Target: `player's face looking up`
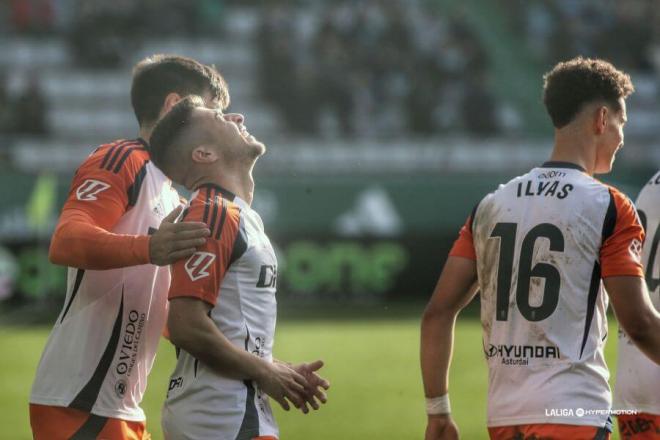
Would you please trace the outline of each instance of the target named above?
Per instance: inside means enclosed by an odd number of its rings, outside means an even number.
[[[623,147],[624,139],[623,129],[627,120],[626,104],[624,98],[619,98],[618,102],[619,106],[618,110],[612,109],[610,106],[602,107],[596,117],[597,131],[600,135],[601,139],[597,148],[597,154],[594,173],[607,173],[611,171],[617,150]]]
[[[242,114],[236,113],[225,113],[219,109],[212,110],[198,107],[193,112],[197,113],[194,117],[199,118],[199,123],[203,130],[207,130],[214,142],[220,154],[224,155],[229,161],[245,159],[251,161],[264,154],[266,150],[265,145],[248,132],[244,124],[245,118]]]

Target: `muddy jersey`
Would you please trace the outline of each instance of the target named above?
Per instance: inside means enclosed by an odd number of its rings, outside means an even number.
[[[604,426],[608,424],[611,399],[603,348],[607,334],[606,312],[608,300],[602,286],[602,278],[622,275],[643,276],[640,254],[643,231],[633,204],[623,194],[591,177],[575,164],[557,162],[549,162],[497,188],[479,203],[463,228],[450,254],[476,260],[481,299],[481,318],[483,329],[483,346],[489,369],[488,426],[499,426],[546,423]]]
[[[145,264],[109,270],[86,270],[69,267],[67,289],[63,307],[52,330],[41,358],[30,396],[30,403],[74,408],[101,416],[140,422],[146,418],[139,404],[143,395],[166,318],[167,294],[170,278],[168,268]],[[179,204],[179,198],[169,179],[150,162],[146,144],[140,140],[125,140],[101,146],[89,156],[76,172],[64,210],[79,210],[95,216],[103,227],[115,234],[146,235],[158,228],[164,216]],[[120,218],[115,225],[102,225],[106,217]]]
[[[615,409],[635,410],[652,414],[660,414],[660,367],[645,356],[633,343],[623,330],[619,329],[618,361],[615,391]],[[636,202],[641,221],[647,233],[642,252],[642,259],[644,266],[646,282],[651,300],[656,309],[660,311],[660,259],[657,254],[660,246],[660,171],[644,187],[640,193]]]
[[[170,299],[178,297],[194,297],[213,306],[209,315],[217,327],[235,346],[271,362],[276,319],[276,298],[277,262],[273,248],[265,233],[261,217],[238,197],[218,186],[207,184],[198,189],[191,198],[190,204],[182,215],[184,220],[203,221],[209,225],[211,236],[203,248],[187,260],[172,266],[172,284],[169,294]],[[175,370],[171,377],[162,414],[163,430],[167,439],[250,439],[260,436],[278,436],[278,431],[267,396],[251,381],[242,381],[221,376],[183,350],[177,349],[178,356]]]

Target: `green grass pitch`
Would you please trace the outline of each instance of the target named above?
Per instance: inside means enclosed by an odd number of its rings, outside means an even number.
[[[326,363],[323,373],[332,383],[327,404],[319,411],[305,415],[294,410],[287,412],[275,408],[283,440],[322,439],[422,439],[425,425],[425,416],[418,358],[419,344],[419,320],[415,318],[394,319],[290,321],[282,320],[278,325],[275,354],[278,358],[294,362],[322,358]],[[38,359],[48,334],[48,328],[0,327],[0,376],[3,382],[0,397],[0,439],[15,440],[30,439],[28,412],[28,395]],[[463,318],[458,321],[453,367],[450,380],[453,413],[464,439],[487,439],[485,424],[487,374],[481,346],[481,328],[478,320]],[[162,438],[160,427],[160,409],[174,361],[173,349],[167,341],[162,341],[143,406],[148,416],[148,429],[156,440]],[[615,365],[616,330],[612,321],[607,349],[607,358],[612,371]]]

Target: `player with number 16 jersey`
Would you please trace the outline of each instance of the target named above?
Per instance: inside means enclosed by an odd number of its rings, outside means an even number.
[[[610,300],[619,322],[646,356],[660,364],[660,315],[651,307],[643,277],[641,254],[644,232],[633,203],[618,190],[595,179],[592,175],[610,172],[617,152],[623,147],[623,129],[627,119],[626,98],[634,90],[629,76],[604,60],[577,58],[559,63],[544,76],[544,103],[553,122],[555,139],[549,161],[506,183],[480,201],[470,215],[448,257],[422,321],[421,360],[427,407],[426,440],[452,437],[459,430],[450,414],[447,379],[451,356],[456,315],[480,290],[484,353],[489,367],[488,429],[491,439],[531,438],[585,440],[608,439],[611,432],[609,374],[603,351],[608,329],[606,311]]]
[[[515,425],[534,423],[568,423],[578,425],[605,426],[610,405],[609,375],[603,352],[607,331],[606,311],[608,300],[601,287],[601,277],[618,276],[642,276],[640,254],[643,232],[632,202],[620,192],[587,175],[579,166],[570,163],[548,162],[504,185],[481,201],[463,229],[450,255],[476,259],[482,302],[481,318],[484,331],[484,348],[489,368],[489,385],[488,412],[489,426]],[[586,410],[602,410],[606,412],[592,414]],[[585,410],[585,414],[575,414],[578,408]]]

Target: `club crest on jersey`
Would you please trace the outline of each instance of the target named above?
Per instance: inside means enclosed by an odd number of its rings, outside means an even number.
[[[195,252],[187,261],[185,265],[185,269],[192,281],[196,281],[210,275],[208,269],[215,259],[217,255],[207,252]]]
[[[83,201],[93,201],[97,200],[97,195],[111,187],[110,185],[104,182],[92,179],[87,179],[77,188],[76,193],[78,200]]]

